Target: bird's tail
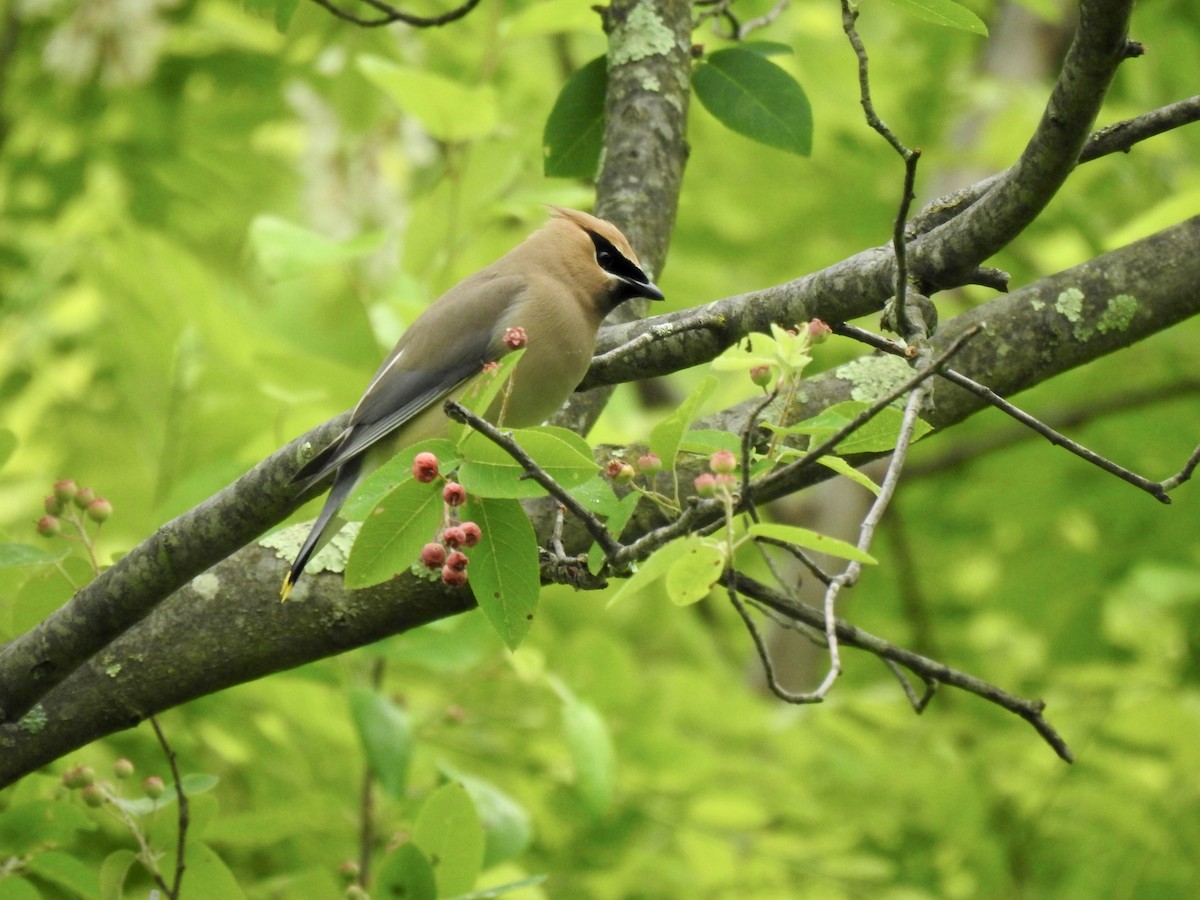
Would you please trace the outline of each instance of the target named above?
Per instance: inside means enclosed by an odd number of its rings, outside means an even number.
[[[334,536],[344,523],[336,514],[359,481],[360,459],[356,458],[348,461],[339,468],[333,484],[322,508],[283,582],[280,593],[281,601],[286,601],[310,558]]]

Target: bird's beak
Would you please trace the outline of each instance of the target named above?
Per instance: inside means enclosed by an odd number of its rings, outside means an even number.
[[[626,280],[630,294],[633,296],[642,297],[650,300],[659,301],[664,300],[665,296],[659,288],[652,282],[637,282],[630,280]]]

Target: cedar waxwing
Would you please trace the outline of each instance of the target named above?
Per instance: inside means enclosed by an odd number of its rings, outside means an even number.
[[[526,335],[525,353],[515,369],[503,425],[519,428],[539,424],[560,408],[583,378],[590,364],[600,321],[622,302],[637,296],[661,301],[663,293],[648,279],[626,237],[609,222],[575,210],[551,207],[551,220],[500,259],[449,289],[412,323],[375,374],[343,431],[292,478],[306,487],[337,471],[327,499],[284,581],[280,595],[286,599],[312,554],[339,530],[342,522],[334,517],[360,480],[404,447],[445,433],[449,423],[442,408],[444,400],[461,392],[483,367],[511,351],[504,341],[507,328],[522,327]],[[498,400],[485,416],[492,421],[501,407]]]

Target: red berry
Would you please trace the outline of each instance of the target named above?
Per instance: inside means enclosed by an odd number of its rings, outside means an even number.
[[[414,478],[423,483],[429,483],[435,480],[439,474],[439,461],[435,454],[428,452],[420,452],[414,458],[412,470]]]
[[[813,318],[808,324],[808,333],[813,344],[823,343],[832,332],[831,328],[827,323],[817,318]]]
[[[462,545],[468,548],[476,546],[482,538],[482,533],[480,528],[475,522],[467,521],[458,526],[463,533],[463,538]]]
[[[459,569],[454,569],[449,564],[442,568],[442,580],[444,584],[453,587],[458,587],[463,585],[467,582],[468,578],[466,571]]]
[[[53,516],[47,515],[38,520],[35,526],[38,533],[44,537],[50,538],[59,535],[62,530],[61,521]]]
[[[459,550],[454,550],[449,555],[446,561],[446,567],[461,571],[466,569],[469,562],[467,555]]]
[[[420,558],[422,564],[431,570],[440,568],[444,565],[446,557],[446,551],[444,546],[440,543],[430,542],[423,547]]]
[[[88,518],[97,523],[102,523],[110,517],[113,511],[111,503],[106,498],[96,498],[88,504],[85,511]]]
[[[452,507],[456,507],[465,502],[467,496],[465,490],[462,485],[456,482],[448,482],[444,487],[442,496],[445,503]]]
[[[627,483],[633,479],[636,474],[632,466],[624,460],[614,459],[609,462],[606,467],[606,473],[611,480],[620,484]]]
[[[465,543],[465,535],[462,528],[458,526],[451,526],[444,529],[442,535],[442,540],[446,547],[456,549]]]
[[[525,346],[527,341],[527,335],[525,331],[522,327],[511,327],[506,329],[504,337],[504,341],[505,345],[514,350]]]

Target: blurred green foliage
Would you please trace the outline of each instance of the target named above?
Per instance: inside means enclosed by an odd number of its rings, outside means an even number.
[[[402,731],[404,772],[377,791],[374,869],[395,885],[460,885],[461,874],[403,868],[440,839],[430,807],[473,834],[463,798],[437,792],[447,779],[463,782],[484,832],[482,888],[546,874],[510,897],[1193,897],[1199,892],[1200,786],[1200,518],[1193,484],[1167,508],[1040,442],[1027,441],[954,463],[946,453],[1003,438],[1009,426],[991,413],[921,444],[876,553],[880,560],[846,608],[856,623],[1019,693],[1041,697],[1080,761],[1065,767],[1024,723],[975,698],[944,691],[918,719],[879,662],[848,650],[846,675],[823,706],[789,709],[759,692],[748,637],[719,598],[681,610],[653,592],[608,610],[603,596],[547,588],[528,640],[511,656],[477,613],[192,703],[161,717],[185,773],[210,772],[221,781],[194,801],[185,896],[230,896],[229,877],[251,898],[338,896],[340,862],[358,857],[360,793],[366,760],[396,757],[379,742]],[[106,559],[222,486],[290,437],[348,407],[406,322],[445,287],[499,255],[544,218],[538,203],[589,204],[588,185],[542,178],[542,128],[571,71],[606,51],[598,20],[572,3],[485,3],[463,21],[438,30],[356,29],[303,2],[282,34],[270,2],[46,2],[7,5],[0,121],[0,451],[17,442],[0,471],[0,542],[39,544],[32,527],[53,480],[70,476],[113,501],[99,550]],[[887,239],[900,188],[901,165],[861,121],[853,61],[835,5],[799,2],[760,35],[796,50],[771,59],[799,79],[813,109],[812,157],[800,158],[735,136],[693,103],[688,171],[669,263],[659,282],[676,308],[791,279]],[[992,39],[922,24],[891,5],[862,4],[877,109],[904,141],[925,151],[918,187],[925,199],[1010,163],[1042,110],[1047,78],[1015,79],[980,64],[999,38],[995,20],[1026,8],[1054,16],[1057,4],[973,2]],[[143,774],[169,775],[152,733],[142,727],[91,746],[0,794],[0,896],[99,897],[128,874],[127,892],[146,887],[127,828],[58,786],[63,768],[129,757]],[[1039,221],[996,261],[1023,284],[1193,214],[1200,191],[1200,135],[1193,126],[1081,168]],[[1154,478],[1176,470],[1200,434],[1195,321],[1022,396],[1039,415],[1085,410],[1118,389],[1157,397],[1072,430],[1080,440]],[[1200,12],[1187,0],[1139,5],[1132,34],[1152,50],[1121,68],[1100,125],[1193,94],[1200,70]],[[0,632],[16,635],[63,602],[88,571],[78,556],[51,570],[0,568]],[[593,437],[636,440],[660,418],[623,389]],[[447,79],[472,116],[444,121],[403,93],[442,90]],[[174,819],[160,812],[148,828],[153,846],[171,854]],[[817,367],[833,366],[859,351],[836,340],[817,349]],[[944,318],[988,296],[970,289],[939,298]],[[708,402],[715,407],[751,393],[729,378]],[[704,28],[694,38],[712,50],[727,44]],[[703,372],[672,379],[682,398]],[[773,5],[753,0],[738,11],[748,19]]]

